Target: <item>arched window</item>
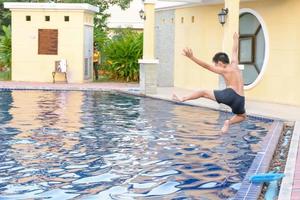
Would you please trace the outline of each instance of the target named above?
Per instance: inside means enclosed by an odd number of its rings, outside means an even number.
[[[266,64],[265,59],[266,61],[266,41],[265,32],[261,22],[254,14],[255,13],[245,11],[240,13],[239,32],[240,36],[239,47],[239,63],[244,65],[243,76],[244,80],[244,84],[247,88],[247,86],[255,85],[254,83],[258,81],[261,78],[263,69]]]

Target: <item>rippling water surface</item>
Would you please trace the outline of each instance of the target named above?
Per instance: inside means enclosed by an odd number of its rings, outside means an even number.
[[[234,195],[260,147],[260,142],[266,133],[271,124],[255,119],[249,119],[241,124],[233,126],[227,134],[221,134],[219,130],[229,114],[202,108],[180,105],[169,102],[120,94],[101,92],[67,92],[35,91],[0,91],[0,199],[55,199],[59,200],[70,199],[125,199],[181,199],[226,199]]]

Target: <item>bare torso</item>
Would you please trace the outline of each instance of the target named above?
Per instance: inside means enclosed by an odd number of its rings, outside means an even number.
[[[238,66],[231,64],[230,64],[226,66],[225,71],[223,74],[224,79],[227,87],[231,88],[237,93],[242,96],[244,96],[244,90],[243,79],[242,74]]]

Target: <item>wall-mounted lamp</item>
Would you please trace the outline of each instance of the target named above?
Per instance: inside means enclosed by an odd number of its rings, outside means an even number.
[[[146,16],[144,10],[142,8],[139,12],[140,18],[144,20],[146,20]]]
[[[224,25],[226,21],[226,17],[228,13],[228,8],[222,8],[220,12],[219,14],[218,12],[218,17],[219,21],[222,26]]]

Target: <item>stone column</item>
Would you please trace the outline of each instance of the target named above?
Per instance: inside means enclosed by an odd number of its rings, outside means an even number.
[[[143,58],[139,60],[140,68],[140,85],[141,93],[144,94],[156,94],[157,92],[157,72],[158,60],[154,58],[155,38],[154,39],[155,33],[155,5],[156,1],[154,0],[145,0],[144,3],[145,20],[144,25],[144,30],[143,35],[144,33],[143,42]]]
[[[240,1],[241,0],[225,0],[225,4],[224,8],[228,8],[228,12],[226,20],[226,22],[223,27],[224,32],[223,33],[223,43],[222,47],[223,51],[224,52],[228,54],[229,58],[231,58],[232,52],[233,39],[233,35],[236,31],[238,34],[239,30],[239,13],[240,5],[239,7]],[[221,88],[225,88],[225,83],[223,79],[223,78],[220,77],[219,86]]]

